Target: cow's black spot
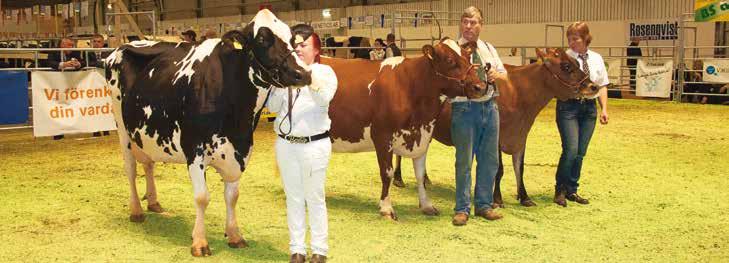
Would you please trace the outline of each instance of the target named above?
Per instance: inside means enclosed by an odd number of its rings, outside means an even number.
[[[221,144],[224,144],[228,141],[224,138],[221,138],[220,140]]]
[[[128,143],[127,146],[128,149],[131,149],[131,143]]]
[[[221,154],[221,157],[224,161],[225,159],[225,154]]]
[[[173,144],[175,143],[171,144],[173,151],[178,152],[179,152],[175,144]]]
[[[204,166],[201,164],[200,163],[200,168],[201,170],[204,169]]]
[[[164,152],[170,155],[172,155],[170,151],[169,147],[165,147],[164,150]]]
[[[112,79],[110,82],[110,86],[111,84],[112,86],[116,84],[116,79]]]
[[[207,154],[208,156],[212,156],[212,152],[210,151],[208,151]]]
[[[121,96],[117,95],[116,98],[117,100],[121,100]]]
[[[144,148],[142,142],[141,136],[139,132],[135,132],[133,138],[134,141],[137,146],[141,149],[143,149]]]

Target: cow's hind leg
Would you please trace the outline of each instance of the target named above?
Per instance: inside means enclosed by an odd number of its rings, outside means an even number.
[[[426,154],[421,156],[413,159],[413,164],[417,181],[418,188],[419,206],[424,214],[431,216],[439,215],[439,211],[434,207],[427,195],[424,183],[425,168],[425,164]]]
[[[205,211],[210,201],[210,195],[207,188],[205,178],[205,165],[202,163],[200,155],[188,167],[189,173],[193,188],[194,197],[194,201],[196,209],[196,217],[192,235],[193,241],[191,249],[192,255],[198,257],[211,255],[206,236],[204,220]]]
[[[131,143],[128,136],[124,133],[120,131],[120,142],[122,146],[122,153],[124,161],[124,169],[129,181],[130,193],[129,205],[130,213],[129,220],[132,222],[144,222],[144,216],[140,200],[138,194],[136,180],[137,176],[136,165],[136,160],[133,155],[131,149]]]
[[[238,226],[236,214],[235,210],[237,202],[239,195],[239,180],[232,182],[225,182],[225,192],[226,210],[227,214],[226,219],[225,234],[228,239],[228,246],[232,248],[242,248],[248,246],[245,240],[241,235]]]
[[[393,185],[397,187],[401,188],[405,187],[404,181],[403,181],[401,173],[401,166],[402,158],[400,155],[396,155],[396,158],[394,166],[394,170]]]
[[[517,188],[517,198],[522,206],[531,207],[536,205],[530,198],[527,193],[525,187],[523,180],[524,169],[524,161],[525,149],[520,152],[516,153],[512,155],[512,161],[516,178]]]
[[[148,163],[144,163],[143,165],[145,173],[146,185],[147,193],[146,191],[145,198],[147,201],[148,205],[147,207],[150,212],[160,213],[164,212],[163,208],[162,208],[157,199],[157,194],[155,182],[154,177],[154,168],[155,162],[150,162]]]
[[[502,157],[502,153],[500,151],[499,154],[499,164],[495,179],[493,197],[493,202],[492,207],[495,208],[501,207],[502,208],[504,207],[502,193],[501,195],[500,183],[504,173]]]

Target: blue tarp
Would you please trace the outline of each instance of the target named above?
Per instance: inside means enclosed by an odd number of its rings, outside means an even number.
[[[0,71],[0,124],[20,124],[27,123],[29,114],[29,110],[28,73],[25,71]]]

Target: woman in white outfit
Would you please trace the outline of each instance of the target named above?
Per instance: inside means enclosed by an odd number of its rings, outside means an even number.
[[[306,255],[305,237],[306,233],[306,211],[308,207],[312,255],[310,262],[326,262],[328,227],[324,188],[326,179],[326,171],[331,153],[331,144],[328,131],[331,121],[328,115],[329,103],[335,94],[337,86],[336,75],[330,66],[318,64],[321,45],[320,39],[309,25],[295,25],[292,29],[294,37],[292,41],[298,57],[311,67],[312,83],[300,89],[276,89],[271,92],[267,106],[270,111],[277,113],[274,129],[278,136],[275,146],[278,165],[286,194],[287,218],[290,235],[291,262],[304,262]]]

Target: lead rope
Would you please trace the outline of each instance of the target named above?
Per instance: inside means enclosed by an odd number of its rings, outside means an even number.
[[[292,114],[293,106],[298,98],[300,94],[300,88],[297,92],[296,97],[293,97],[293,89],[289,87],[287,88],[288,94],[288,110],[287,114],[283,117],[280,123],[278,128],[281,135],[288,136],[292,131],[293,126],[292,119]],[[288,117],[289,127],[289,128],[287,132],[283,132],[283,130],[281,127],[281,123],[283,123]]]

